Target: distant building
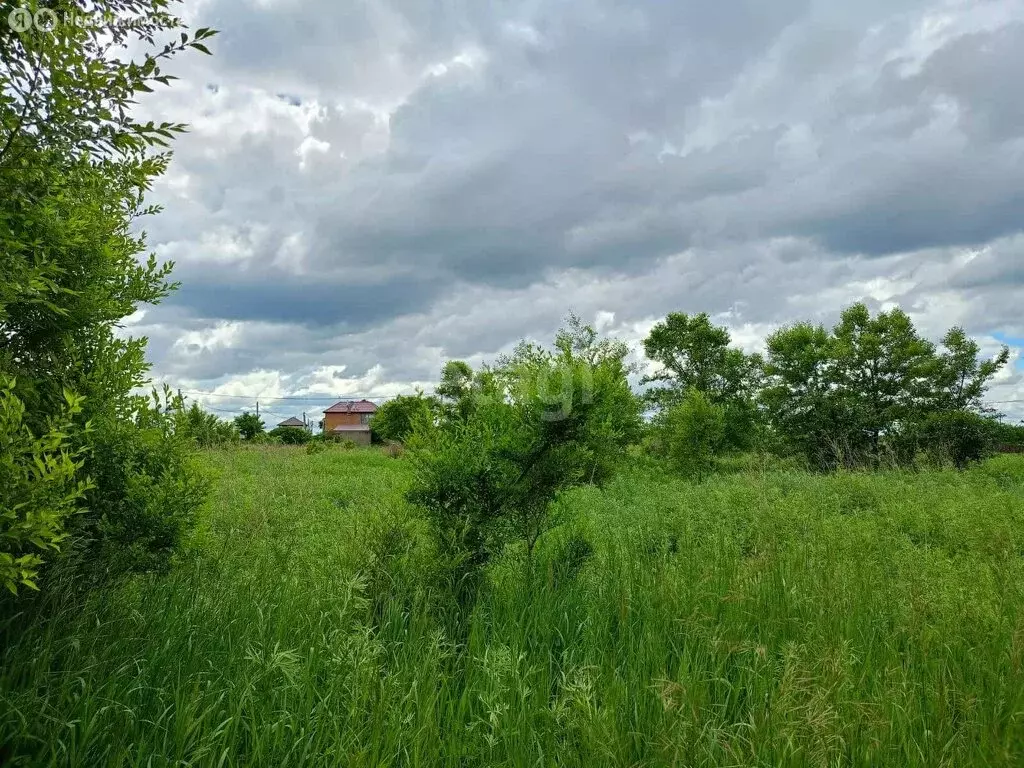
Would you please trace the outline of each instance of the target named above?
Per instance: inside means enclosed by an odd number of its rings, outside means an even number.
[[[324,411],[324,419],[322,423],[324,434],[353,442],[359,445],[370,445],[371,437],[369,422],[370,418],[377,409],[376,405],[370,401],[364,399],[357,401],[339,401]]]
[[[289,417],[289,418],[281,422],[277,425],[278,427],[301,428],[305,428],[306,424],[302,421],[295,417]]]

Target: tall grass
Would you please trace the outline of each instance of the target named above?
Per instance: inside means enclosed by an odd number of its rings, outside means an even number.
[[[515,550],[498,562],[468,627],[449,622],[445,592],[432,586],[430,543],[402,498],[408,479],[406,463],[372,452],[271,450],[210,453],[218,488],[193,550],[168,578],[139,580],[113,590],[8,615],[0,633],[0,764],[61,766],[166,765],[459,765],[1020,765],[1024,751],[1024,460],[1008,457],[968,472],[826,476],[752,470],[692,485],[640,469],[625,473],[605,489],[581,488],[558,499],[556,514],[562,525],[546,537],[531,560]]]

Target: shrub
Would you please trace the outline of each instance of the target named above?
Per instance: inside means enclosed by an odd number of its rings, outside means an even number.
[[[306,452],[308,455],[312,455],[324,452],[327,448],[327,441],[323,434],[319,434],[317,435],[312,435],[310,440],[306,445]]]
[[[289,445],[304,445],[308,443],[312,440],[313,436],[307,429],[298,427],[277,427],[268,433],[269,437],[276,439],[282,444]]]
[[[969,411],[950,411],[930,415],[921,423],[919,431],[923,447],[927,455],[937,463],[951,463],[958,469],[964,469],[970,464],[978,462],[992,454],[997,432],[997,428],[993,420]]]
[[[662,445],[669,460],[685,475],[699,481],[715,469],[717,458],[722,450],[725,432],[725,419],[723,408],[710,402],[701,390],[691,389],[679,404],[668,409],[661,418]]]
[[[171,122],[135,121],[131,112],[139,94],[171,81],[161,67],[188,47],[207,52],[203,41],[215,33],[201,28],[190,37],[164,0],[141,0],[137,2],[46,3],[57,10],[84,8],[121,15],[130,7],[132,30],[109,35],[71,23],[49,33],[4,34],[0,47],[0,179],[0,375],[17,383],[16,392],[4,394],[5,446],[0,458],[6,473],[4,493],[14,505],[2,509],[7,524],[24,533],[24,524],[39,528],[39,536],[7,541],[21,559],[31,554],[24,547],[51,548],[60,539],[62,523],[77,523],[82,516],[65,517],[70,496],[76,497],[99,462],[90,453],[102,455],[111,430],[130,430],[135,409],[133,390],[146,382],[145,338],[123,339],[120,322],[144,304],[156,304],[177,287],[169,278],[172,266],[150,257],[139,219],[159,209],[144,202],[147,194],[169,163],[168,142],[186,126]],[[90,516],[97,520],[113,519],[130,500],[116,497],[127,485],[102,488],[106,473],[87,494]],[[81,397],[81,412],[66,420],[69,391]],[[72,484],[70,468],[85,458]],[[128,53],[110,56],[112,44]],[[157,41],[169,35],[175,39],[165,45]]]
[[[995,421],[993,424],[993,436],[997,446],[1006,449],[1024,451],[1024,422],[1017,424],[1011,424],[1004,421]]]
[[[90,487],[89,482],[75,478],[82,464],[81,451],[72,450],[66,431],[72,417],[81,410],[80,399],[67,394],[67,409],[50,420],[47,430],[36,438],[23,422],[25,405],[13,394],[14,380],[0,379],[0,585],[16,595],[19,585],[37,589],[34,579],[43,563],[42,553],[56,550],[65,536],[65,521],[74,511],[76,503]]]
[[[165,407],[155,393],[150,401],[140,397],[134,421],[106,417],[94,421],[90,449],[83,467],[96,485],[85,493],[86,510],[75,517],[69,531],[72,535],[70,566],[89,581],[98,582],[132,573],[167,571],[176,550],[184,541],[205,498],[209,483],[194,462],[188,438],[174,433],[172,407]]]
[[[462,417],[445,420],[441,428],[415,432],[410,440],[415,479],[407,497],[426,511],[459,606],[466,609],[475,601],[484,566],[511,542],[522,542],[530,560],[536,543],[550,525],[549,506],[560,490],[599,479],[611,471],[615,460],[639,426],[638,406],[630,390],[620,348],[600,345],[580,326],[558,335],[554,352],[523,344],[495,369],[491,394],[475,397],[473,405]]]
[[[199,448],[209,448],[237,443],[241,437],[234,423],[218,418],[215,414],[204,411],[198,403],[192,403],[191,408],[175,410],[174,421],[174,429],[176,434],[193,441]]]

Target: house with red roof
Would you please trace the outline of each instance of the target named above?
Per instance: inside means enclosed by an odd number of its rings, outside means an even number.
[[[359,445],[370,445],[371,437],[369,423],[370,417],[377,411],[377,406],[369,400],[364,399],[356,401],[339,401],[325,410],[322,425],[324,434],[353,442]]]

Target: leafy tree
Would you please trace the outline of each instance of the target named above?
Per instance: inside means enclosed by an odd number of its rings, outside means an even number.
[[[460,360],[450,360],[443,366],[440,381],[435,393],[440,403],[441,416],[446,420],[464,419],[468,418],[480,398],[494,396],[499,388],[495,372],[485,366],[475,373],[469,364]]]
[[[776,331],[767,338],[766,381],[760,397],[768,415],[773,434],[785,449],[804,455],[811,465],[823,469],[862,461],[869,453],[867,436],[863,428],[857,399],[839,388],[836,381],[836,366],[834,338],[824,327],[801,323]]]
[[[773,428],[790,448],[805,455],[814,466],[823,468],[880,461],[886,450],[899,462],[910,462],[920,449],[942,444],[958,464],[984,452],[982,434],[990,431],[986,421],[966,416],[945,418],[942,413],[970,413],[980,410],[982,397],[991,377],[1007,362],[1008,349],[989,361],[978,359],[979,346],[956,327],[943,338],[944,351],[937,355],[934,345],[919,336],[909,317],[898,308],[872,317],[864,303],[847,308],[830,334],[822,327],[799,323],[770,335],[765,370],[767,381],[761,396]],[[962,445],[953,445],[960,436]]]
[[[559,491],[586,482],[607,470],[608,451],[621,449],[639,424],[639,406],[632,395],[618,354],[589,357],[563,335],[553,351],[523,343],[511,357],[501,360],[494,371],[492,396],[480,397],[466,417],[445,422],[437,429],[415,433],[410,441],[415,479],[408,498],[426,511],[447,563],[459,603],[465,608],[474,601],[484,566],[511,541],[522,541],[529,555],[550,523],[548,507]]]
[[[1009,348],[1004,345],[996,356],[989,360],[979,359],[980,348],[976,341],[968,337],[962,328],[953,326],[942,339],[943,350],[936,359],[931,376],[931,397],[933,406],[940,410],[965,411],[983,411],[982,398],[991,379],[1009,362]]]
[[[474,375],[471,367],[466,362],[459,360],[450,360],[443,366],[439,385],[436,389],[436,394],[447,403],[456,403],[471,394]]]
[[[703,393],[710,402],[722,407],[725,420],[724,446],[736,449],[748,448],[756,431],[758,418],[754,396],[759,387],[761,364],[760,356],[747,354],[730,346],[731,336],[726,328],[712,325],[708,314],[670,313],[665,320],[655,325],[643,343],[646,357],[662,366],[659,371],[642,379],[641,383],[658,384],[647,392],[648,402],[659,408],[666,408],[680,402],[693,390]]]
[[[594,327],[587,324],[577,315],[570,313],[566,320],[566,325],[556,333],[554,345],[564,356],[578,358],[592,366],[610,365],[624,375],[636,373],[637,365],[626,363],[631,349],[623,341],[609,338],[602,338]]]
[[[234,425],[244,440],[251,441],[264,434],[264,424],[261,418],[250,412],[244,412],[234,419]]]
[[[902,310],[896,308],[872,318],[866,305],[859,303],[845,309],[834,331],[831,343],[831,383],[834,388],[834,396],[845,406],[844,411],[866,441],[872,458],[878,459],[881,436],[899,422],[915,419],[929,395],[929,376],[934,358],[934,345],[919,336],[910,319]]]
[[[101,536],[121,513],[132,514],[131,505],[120,505],[117,493],[127,493],[126,485],[101,486],[109,476],[105,462],[126,445],[121,431],[141,418],[171,420],[166,409],[153,414],[146,399],[132,392],[146,381],[145,339],[121,339],[114,330],[141,303],[156,303],[176,286],[168,280],[171,266],[143,256],[146,240],[135,229],[135,219],[158,210],[143,203],[153,179],[164,171],[170,156],[162,151],[184,125],[141,123],[130,115],[136,96],[172,79],[160,70],[168,59],[189,48],[205,51],[203,41],[214,33],[200,29],[190,39],[181,21],[169,13],[169,0],[102,0],[88,4],[91,12],[131,18],[131,23],[105,27],[64,23],[49,31],[34,29],[0,36],[0,206],[0,374],[17,382],[11,393],[24,407],[20,423],[35,437],[52,434],[48,421],[66,408],[66,391],[80,398],[81,409],[63,431],[70,453],[81,457],[75,482],[95,481],[95,487],[79,497],[85,506],[65,523],[73,527],[71,538]],[[81,3],[63,0],[45,5],[56,12],[84,12]],[[9,442],[0,461],[17,464],[19,447]],[[167,493],[187,486],[179,474],[180,484],[167,476]],[[183,471],[184,460],[166,463],[167,472]],[[192,503],[184,489],[172,505]],[[174,38],[164,46],[156,41],[163,33]],[[139,451],[165,451],[147,443]],[[134,61],[124,52],[143,49]],[[47,482],[41,476],[27,482]]]
[[[674,465],[685,475],[700,481],[715,468],[717,456],[721,453],[725,435],[725,413],[723,407],[713,404],[700,389],[690,389],[681,402],[668,408],[659,419],[659,427],[666,453]]]
[[[856,304],[844,310],[839,321],[830,334],[820,326],[800,324],[781,330],[769,337],[766,370],[768,381],[763,394],[773,425],[791,446],[803,453],[816,467],[827,468],[842,464],[855,464],[879,460],[883,435],[893,435],[898,427],[918,420],[929,393],[929,374],[934,368],[934,347],[918,335],[907,315],[897,308],[872,317],[865,304]]]
[[[569,314],[565,326],[556,333],[553,350],[549,351],[537,345],[521,342],[511,356],[499,358],[496,368],[492,373],[494,381],[502,381],[513,391],[526,372],[532,372],[527,378],[538,382],[542,387],[542,395],[563,411],[570,412],[573,406],[571,383],[562,375],[564,371],[579,368],[584,378],[600,374],[607,382],[602,401],[592,412],[588,421],[589,431],[585,440],[593,457],[588,482],[601,483],[611,475],[624,446],[639,441],[642,431],[642,402],[634,394],[628,383],[628,376],[637,372],[637,366],[626,362],[631,350],[624,342],[599,336],[596,330],[573,314]],[[501,398],[502,394],[481,386],[484,397]],[[583,397],[588,399],[593,380],[583,381]]]
[[[381,440],[404,443],[418,427],[421,431],[430,429],[435,423],[438,404],[435,399],[426,397],[421,393],[410,396],[400,395],[382,404],[370,419],[370,427],[375,436]]]

